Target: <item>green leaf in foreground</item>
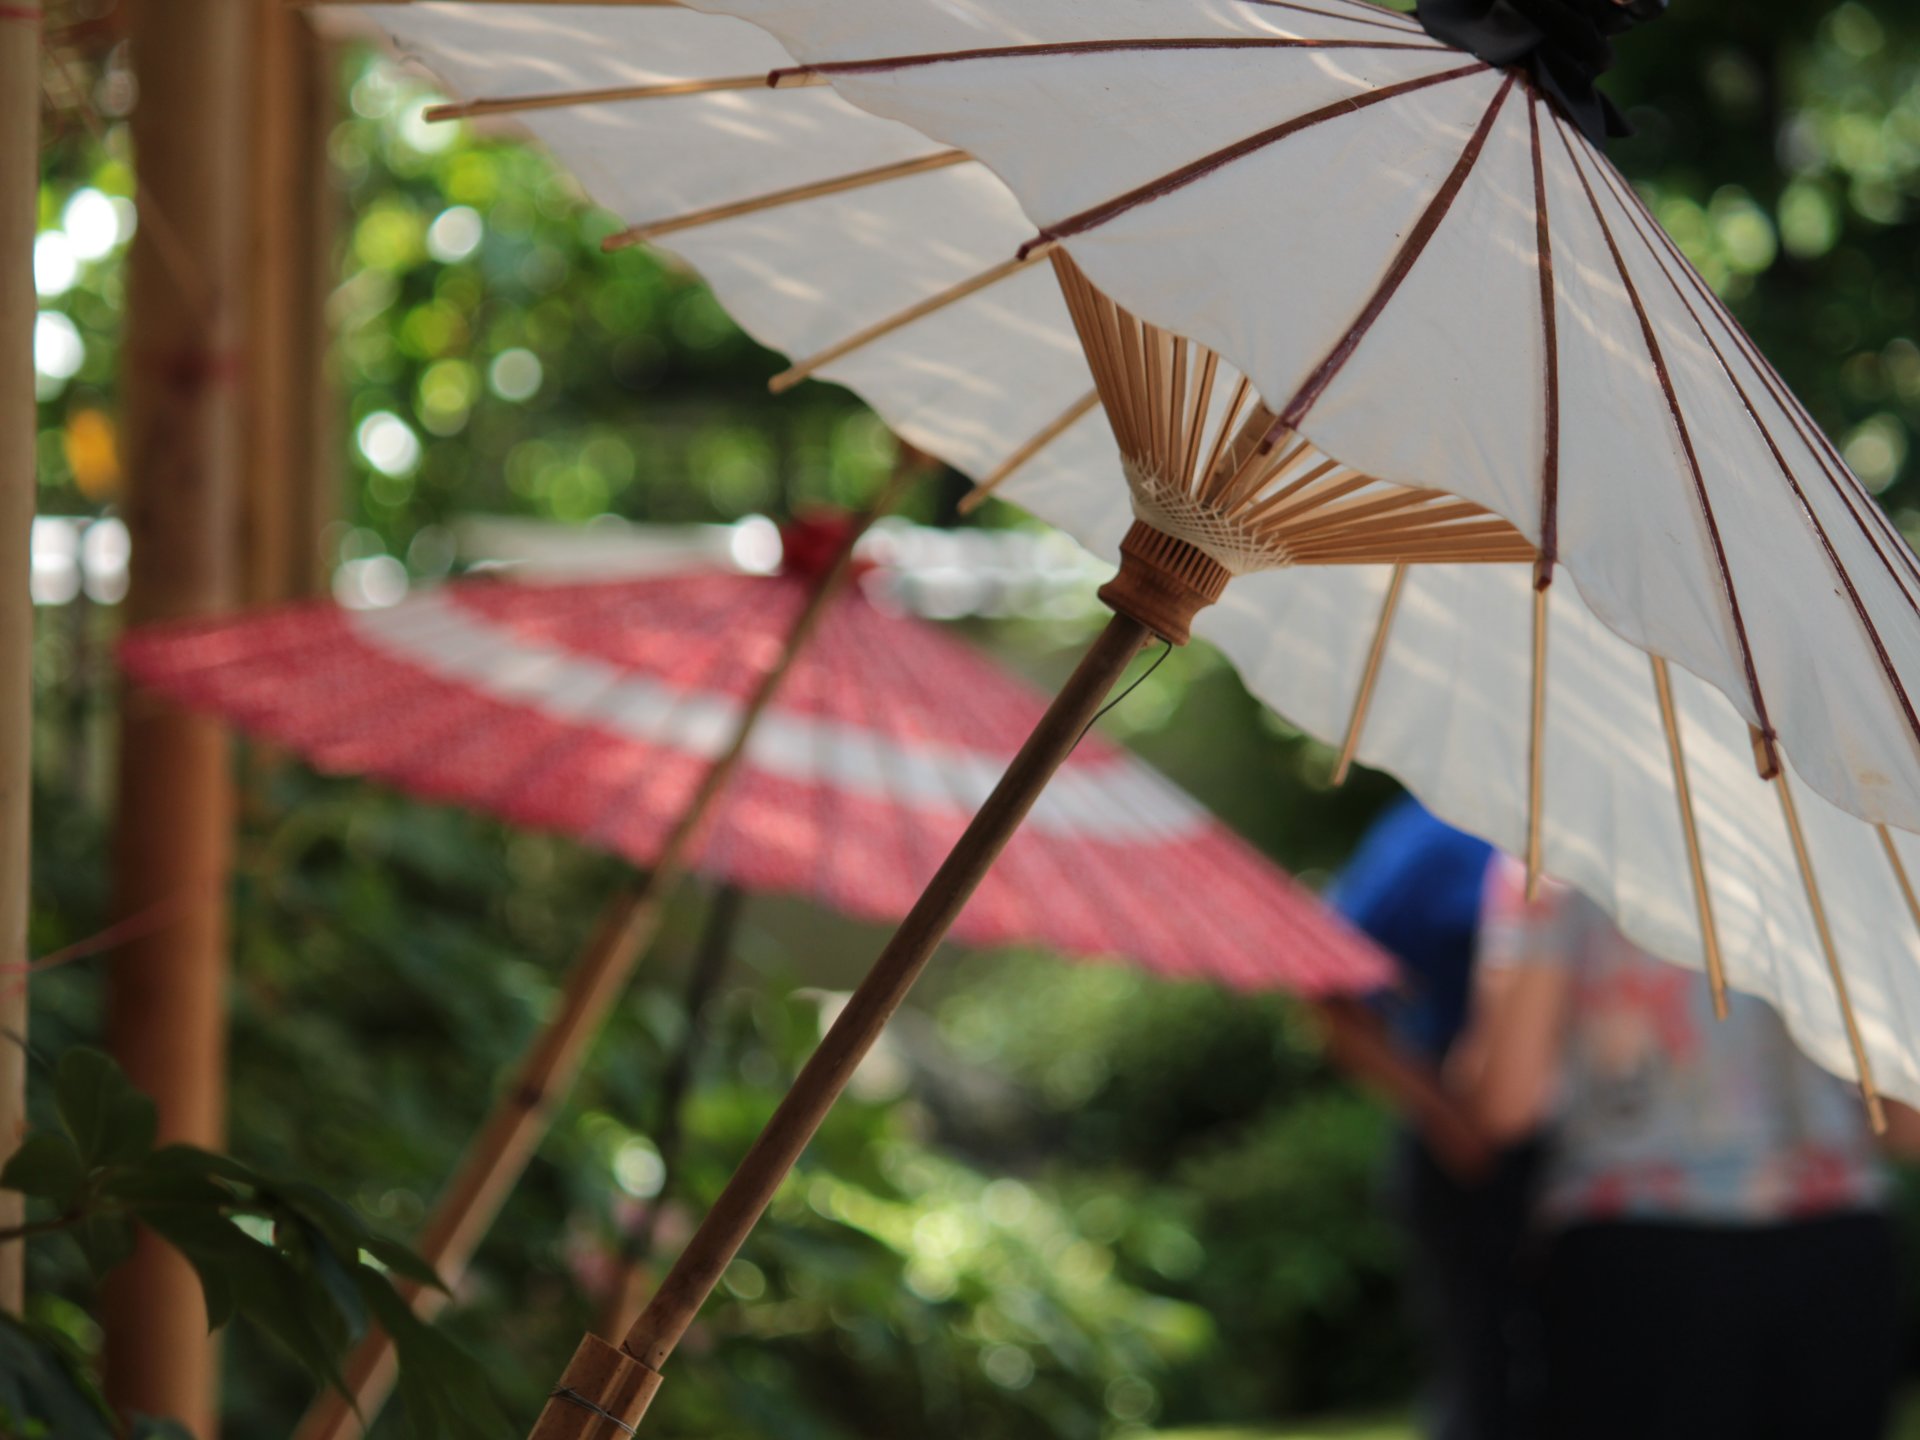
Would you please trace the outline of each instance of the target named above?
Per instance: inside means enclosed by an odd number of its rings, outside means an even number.
[[[60,1119],[89,1168],[135,1162],[145,1157],[153,1148],[157,1123],[154,1102],[132,1085],[118,1065],[105,1053],[86,1047],[76,1047],[63,1053],[56,1072],[55,1100]]]
[[[0,1188],[17,1191],[29,1197],[47,1200],[64,1209],[75,1203],[85,1187],[87,1168],[79,1151],[66,1135],[43,1131],[29,1135],[0,1172]]]

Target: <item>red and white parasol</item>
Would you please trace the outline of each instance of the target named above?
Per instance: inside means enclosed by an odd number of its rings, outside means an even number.
[[[494,580],[459,582],[379,610],[304,604],[258,617],[153,628],[125,641],[122,663],[137,681],[296,751],[324,771],[372,776],[418,796],[463,804],[519,824],[563,832],[649,865],[730,737],[751,690],[778,653],[809,593],[807,580],[710,572],[616,583],[526,584]],[[1033,693],[965,645],[918,620],[885,612],[854,589],[834,604],[756,730],[693,862],[702,871],[753,889],[807,895],[856,917],[894,921],[908,909],[1045,707]],[[1124,955],[1158,974],[1317,994],[1366,990],[1386,980],[1386,963],[1297,885],[1151,768],[1116,746],[1090,735],[1071,758],[955,925],[955,936],[976,945],[1038,944],[1073,956]]]

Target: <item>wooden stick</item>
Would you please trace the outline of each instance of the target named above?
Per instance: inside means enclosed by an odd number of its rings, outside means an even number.
[[[806,202],[958,165],[972,159],[965,151],[949,150],[766,193],[741,200],[713,205],[670,218],[632,227],[607,237],[601,243],[602,251],[610,253],[651,241],[666,235],[780,207]]]
[[[302,281],[293,324],[294,344],[302,359],[303,400],[299,408],[295,485],[297,501],[292,521],[293,558],[289,577],[292,596],[316,598],[329,592],[334,558],[328,551],[332,528],[341,521],[348,469],[342,451],[349,418],[337,364],[333,315],[342,235],[347,219],[346,197],[337,183],[329,146],[345,107],[339,81],[346,44],[309,26],[301,46],[303,107],[298,160],[300,209],[304,217]]]
[[[1119,422],[1124,428],[1123,451],[1137,459],[1145,455],[1147,444],[1142,424],[1143,405],[1139,392],[1139,381],[1130,362],[1127,339],[1132,319],[1091,286],[1082,275],[1081,280],[1098,312],[1107,369],[1112,377],[1114,395],[1106,400],[1110,409],[1116,410]]]
[[[689,968],[682,1007],[684,1028],[680,1039],[658,1078],[658,1109],[651,1127],[662,1172],[659,1189],[647,1202],[643,1218],[620,1246],[617,1274],[602,1309],[598,1330],[603,1335],[623,1335],[636,1318],[645,1298],[645,1282],[661,1216],[679,1186],[688,1095],[707,1039],[715,998],[730,963],[744,894],[735,884],[719,886],[709,905],[704,929]]]
[[[428,107],[422,115],[430,123],[611,103],[694,96],[717,93],[770,88],[765,72],[748,75],[691,79],[591,89],[449,102]],[[805,76],[779,89],[826,85],[826,77]]]
[[[1097,388],[1083,395],[1033,437],[1026,441],[977,484],[958,504],[960,514],[969,514],[980,506],[1010,477],[1076,424],[1100,402]]]
[[[1385,495],[1361,493],[1336,502],[1315,505],[1301,518],[1285,521],[1285,534],[1290,544],[1318,536],[1351,533],[1376,534],[1434,528],[1450,522],[1487,514],[1471,503],[1436,504],[1437,492],[1418,490],[1396,490]]]
[[[23,966],[28,963],[33,615],[28,583],[36,484],[35,441],[37,423],[33,348],[36,302],[32,263],[39,178],[40,14],[35,10],[0,21],[0,553],[6,586],[0,592],[0,966]],[[0,994],[0,1167],[18,1147],[26,1131],[28,985],[9,983]],[[0,1245],[0,1310],[18,1317],[24,1301],[23,1244]],[[17,1191],[0,1191],[0,1228],[14,1228],[25,1219],[25,1198]]]
[[[1137,453],[1131,430],[1133,416],[1126,400],[1124,383],[1118,372],[1117,339],[1109,336],[1110,309],[1097,298],[1063,249],[1052,255],[1056,277],[1094,379],[1109,427],[1123,456]]]
[[[1190,487],[1191,475],[1182,467],[1189,454],[1192,422],[1189,409],[1188,342],[1183,338],[1171,337],[1171,369],[1167,382],[1169,429],[1168,449],[1170,480],[1182,493]]]
[[[1173,420],[1173,396],[1170,383],[1169,347],[1170,337],[1156,327],[1143,327],[1142,343],[1147,402],[1149,447],[1150,453],[1162,467],[1169,484],[1178,484],[1182,478],[1173,473],[1173,452],[1170,440]]]
[[[1791,789],[1791,781],[1782,768],[1774,781],[1825,959],[1855,1063],[1858,1082],[1874,1133],[1885,1134],[1887,1121],[1829,923]]]
[[[325,164],[314,166],[315,131],[332,132],[332,49],[296,11],[268,6],[256,14],[248,186],[248,364],[241,383],[246,451],[242,464],[242,598],[252,608],[309,595],[318,534],[314,488],[335,484],[333,473],[319,474],[319,454],[326,446],[326,432],[347,418],[321,411],[326,330],[312,298],[315,266],[326,271],[326,290],[332,290],[332,201]]]
[[[1388,644],[1389,636],[1407,576],[1408,565],[1399,564],[1394,566],[1357,691],[1345,737],[1333,775],[1333,785],[1344,785],[1356,756]]]
[[[1524,861],[1526,869],[1525,894],[1530,903],[1537,899],[1542,870],[1545,769],[1545,736],[1547,685],[1549,585],[1537,584],[1533,589],[1531,690],[1529,727],[1528,802]]]
[[[970,297],[1046,258],[1045,250],[1037,249],[1025,257],[1006,261],[859,331],[846,339],[797,363],[768,382],[770,390],[775,394],[787,391],[825,366],[918,320]]]
[[[1460,548],[1513,550],[1523,558],[1532,559],[1535,551],[1529,542],[1504,521],[1421,523],[1417,516],[1388,516],[1370,525],[1343,527],[1301,539],[1287,538],[1288,548],[1295,553],[1350,551],[1380,551],[1390,560],[1395,546],[1424,547],[1430,552],[1437,546],[1448,545]],[[1264,527],[1262,533],[1276,533]]]
[[[1243,408],[1253,393],[1250,382],[1243,376],[1237,383],[1216,430],[1205,461],[1196,474],[1196,489],[1202,498],[1208,498],[1217,479],[1226,469],[1226,451],[1237,425]]]
[[[1883,849],[1893,870],[1897,883],[1910,915],[1918,929],[1920,929],[1920,895],[1916,892],[1908,871],[1898,852],[1890,829],[1884,825],[1876,826]]]
[[[1205,439],[1205,429],[1217,372],[1218,357],[1212,350],[1202,348],[1202,361],[1195,379],[1194,395],[1191,401],[1187,448],[1182,458],[1180,472],[1189,493],[1197,491],[1204,477],[1198,466],[1200,451]]]
[[[1680,726],[1667,662],[1663,657],[1650,656],[1655,686],[1670,758],[1701,936],[1705,965],[1717,1019],[1724,1020],[1728,1013],[1727,982],[1700,839],[1698,833]]]
[[[1093,645],[861,984],[856,989],[645,1310],[621,1343],[630,1365],[585,1398],[632,1426],[646,1406],[640,1390],[656,1377],[859,1064],[908,992],[973,891],[1093,718],[1112,686],[1149,637],[1147,628],[1139,622],[1116,615]],[[533,1440],[579,1440],[606,1433],[594,1413],[558,1397],[548,1403],[532,1432]]]
[[[1313,535],[1313,522],[1322,517],[1331,517],[1336,531],[1342,518],[1373,503],[1378,495],[1365,493],[1376,483],[1370,477],[1347,470],[1336,461],[1324,459],[1318,464],[1281,487],[1263,496],[1256,505],[1242,512],[1249,521],[1257,520],[1264,532],[1277,535],[1284,533],[1291,539],[1305,540]],[[1282,463],[1294,462],[1296,452],[1288,452]]]
[[[1376,543],[1359,541],[1338,545],[1325,542],[1291,552],[1294,564],[1382,564],[1418,561],[1431,564],[1468,563],[1506,563],[1534,560],[1536,551],[1522,536],[1506,537],[1438,537],[1430,539],[1386,539]]]
[[[1257,468],[1265,457],[1260,448],[1262,441],[1275,422],[1272,413],[1249,387],[1248,394],[1252,396],[1252,401],[1231,440],[1220,452],[1202,492],[1207,497],[1218,497],[1251,467]]]
[[[832,1104],[999,853],[1079,739],[1115,683],[1149,637],[1144,625],[1116,615],[1096,640],[864,980],[854,992],[644,1314],[625,1338],[623,1349],[658,1371]]]
[[[515,1080],[500,1095],[424,1229],[416,1250],[452,1289],[549,1127],[553,1110],[575,1080],[593,1041],[657,930],[664,901],[687,869],[709,818],[741,765],[754,730],[845,586],[856,542],[876,516],[891,508],[918,466],[903,460],[879,500],[850,529],[835,560],[795,619],[776,662],[760,677],[735,722],[727,746],[710,765],[647,875],[632,882],[609,902],[583,954],[567,975],[558,1012],[546,1024],[520,1062]],[[373,1329],[345,1365],[346,1392],[330,1387],[315,1400],[295,1433],[295,1440],[343,1440],[361,1435],[389,1394],[396,1374],[390,1336]],[[407,1295],[416,1314],[429,1319],[447,1302],[444,1291],[409,1286]]]
[[[141,204],[171,223],[138,226],[129,253],[121,383],[128,482],[126,517],[135,540],[123,620],[128,625],[219,614],[235,601],[241,475],[240,347],[246,290],[248,76],[254,8],[222,0],[147,0],[129,9],[129,48],[140,97],[131,119]],[[120,946],[108,968],[105,1028],[107,1044],[133,1083],[156,1100],[159,1141],[220,1149],[226,1120],[226,1008],[229,983],[226,887],[230,868],[234,801],[228,737],[221,725],[150,695],[128,693],[122,706],[112,884],[114,914],[125,919],[188,892],[209,897],[173,924]],[[197,1436],[215,1433],[219,1386],[201,1289],[188,1261],[150,1232],[141,1231],[132,1258],[108,1275],[102,1301],[107,1399],[118,1412],[172,1417]]]
[[[1444,546],[1428,547],[1384,547],[1376,551],[1345,553],[1318,553],[1290,556],[1290,563],[1300,568],[1315,567],[1382,565],[1405,563],[1433,565],[1488,565],[1532,562],[1535,553],[1517,546],[1476,548]]]
[[[1325,459],[1298,479],[1240,512],[1246,522],[1276,532],[1300,517],[1376,483],[1369,476],[1348,470],[1337,461]],[[1256,453],[1248,458],[1248,465],[1257,466],[1263,457]],[[1228,509],[1238,508],[1234,502],[1239,496],[1229,500]]]

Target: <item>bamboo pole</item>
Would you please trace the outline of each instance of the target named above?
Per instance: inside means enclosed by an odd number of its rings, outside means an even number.
[[[141,96],[132,121],[143,219],[130,254],[123,376],[132,562],[124,619],[129,625],[218,612],[232,600],[238,493],[238,348],[244,303],[247,35],[254,10],[243,0],[142,0],[131,6],[130,41]],[[129,1077],[158,1102],[160,1140],[219,1147],[225,1131],[226,893],[233,797],[227,738],[219,726],[149,695],[128,694],[122,712],[113,885],[115,910],[124,918],[189,895],[193,901],[173,924],[121,946],[109,971],[105,1034]],[[217,1421],[215,1358],[198,1282],[186,1261],[149,1232],[141,1232],[132,1258],[107,1281],[103,1306],[107,1396],[119,1412],[175,1417],[197,1436],[213,1436]]]
[[[30,810],[31,671],[32,610],[28,579],[35,487],[36,406],[33,359],[36,299],[32,270],[38,180],[39,60],[40,13],[27,5],[0,11],[0,555],[4,589],[0,589],[0,1165],[17,1149],[26,1127],[28,991],[24,969],[27,959]],[[23,1304],[23,1245],[0,1246],[0,1309],[18,1316]],[[0,1191],[0,1227],[14,1227],[24,1220],[24,1196]]]
[[[639,1223],[621,1246],[616,1277],[609,1289],[599,1329],[606,1334],[622,1334],[635,1320],[645,1298],[644,1289],[660,1218],[677,1187],[685,1135],[686,1102],[707,1038],[713,1002],[730,961],[744,894],[736,886],[724,885],[714,895],[699,946],[690,966],[683,1003],[684,1031],[659,1080],[659,1110],[654,1125],[654,1138],[662,1169],[661,1183]]]
[[[965,904],[1057,769],[1092,722],[1103,699],[1152,632],[1140,621],[1116,613],[1065,685],[813,1054],[617,1352],[591,1335],[584,1340],[532,1430],[533,1440],[586,1440],[634,1425],[657,1388],[661,1369],[861,1061],[906,995]]]
[[[605,909],[588,946],[566,978],[559,1009],[523,1056],[515,1080],[502,1092],[425,1226],[416,1250],[452,1289],[550,1126],[553,1110],[576,1078],[594,1039],[657,931],[664,901],[687,870],[709,819],[744,757],[754,730],[849,577],[855,544],[873,519],[890,509],[919,467],[918,456],[904,455],[881,498],[851,527],[831,568],[821,577],[796,619],[780,654],[744,705],[725,750],[715,759],[667,838],[651,872],[622,888]],[[362,1435],[390,1393],[398,1372],[390,1337],[378,1329],[369,1332],[344,1365],[345,1389],[330,1387],[316,1398],[295,1433],[295,1440],[341,1440]],[[409,1286],[408,1301],[423,1320],[436,1315],[449,1298],[443,1290]]]
[[[298,14],[270,0],[254,0],[257,10],[250,104],[246,297],[246,365],[242,382],[243,444],[242,596],[248,607],[268,605],[291,597],[294,451],[300,384],[294,330],[304,216],[293,202],[296,185],[299,59],[298,32],[307,27]]]
[[[330,153],[331,136],[343,110],[341,79],[343,44],[302,23],[298,38],[301,97],[295,167],[304,222],[299,283],[294,299],[292,343],[302,363],[294,454],[290,589],[295,598],[319,597],[328,593],[333,558],[324,552],[327,531],[342,515],[347,484],[343,445],[348,419],[337,372],[329,305],[340,280],[340,244],[347,206]]]
[[[277,0],[253,0],[259,8],[251,100],[246,368],[243,397],[245,431],[244,598],[251,607],[315,595],[325,588],[319,553],[321,531],[334,514],[337,433],[343,422],[329,376],[325,300],[332,290],[338,201],[325,148],[336,110],[336,52],[300,14]]]

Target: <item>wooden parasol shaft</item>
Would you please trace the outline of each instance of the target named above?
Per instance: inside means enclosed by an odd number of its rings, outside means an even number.
[[[130,625],[220,613],[233,599],[239,498],[241,319],[244,306],[248,44],[254,8],[241,0],[141,0],[129,8],[130,50],[140,95],[132,120],[141,219],[129,255],[122,375],[131,565],[123,618]],[[233,795],[227,735],[218,724],[153,696],[129,692],[122,706],[113,866],[113,908],[122,919],[195,897],[171,924],[121,945],[109,969],[105,1024],[108,1045],[131,1079],[157,1101],[160,1140],[220,1148],[225,1128],[227,937],[225,890],[230,865]],[[198,1281],[185,1257],[143,1230],[130,1259],[108,1276],[102,1304],[107,1397],[119,1413],[173,1416],[198,1436],[217,1429],[216,1357]]]
[[[0,555],[5,587],[0,593],[0,1164],[10,1157],[24,1135],[28,988],[19,966],[26,964],[29,863],[32,609],[28,584],[35,489],[36,402],[33,351],[36,299],[32,265],[38,184],[39,12],[26,7],[0,17]],[[23,1245],[0,1246],[0,1309],[19,1315],[23,1301]],[[24,1196],[0,1191],[0,1227],[12,1227],[24,1220]]]
[[[774,664],[763,674],[742,710],[725,750],[711,764],[663,846],[651,872],[623,889],[607,906],[585,951],[566,978],[559,1011],[539,1034],[470,1147],[422,1233],[417,1251],[453,1288],[550,1125],[553,1108],[575,1079],[594,1039],[657,930],[664,901],[687,869],[707,823],[744,757],[755,728],[851,575],[854,546],[873,519],[890,508],[918,468],[918,458],[902,459],[881,498],[850,528],[832,565],[813,587]],[[361,1435],[391,1391],[396,1374],[390,1336],[375,1328],[359,1344],[345,1366],[346,1389],[329,1389],[316,1398],[295,1434],[295,1440],[343,1440]],[[415,1312],[428,1319],[447,1302],[444,1291],[417,1287],[408,1296]]]
[[[743,896],[738,887],[727,884],[715,894],[697,951],[689,968],[683,1006],[685,1029],[659,1081],[659,1107],[653,1131],[662,1169],[660,1188],[648,1203],[644,1215],[620,1248],[617,1270],[603,1307],[599,1329],[604,1334],[623,1334],[632,1324],[645,1300],[644,1286],[662,1212],[676,1192],[685,1137],[686,1101],[707,1040],[713,1002],[731,958]]]
[[[614,1422],[630,1427],[645,1409],[665,1363],[860,1063],[993,863],[1095,716],[1103,699],[1151,633],[1142,622],[1117,614],[1087,653],[827,1033],[714,1205],[617,1352],[591,1336],[584,1342],[533,1428],[533,1440],[582,1440],[617,1433]]]

